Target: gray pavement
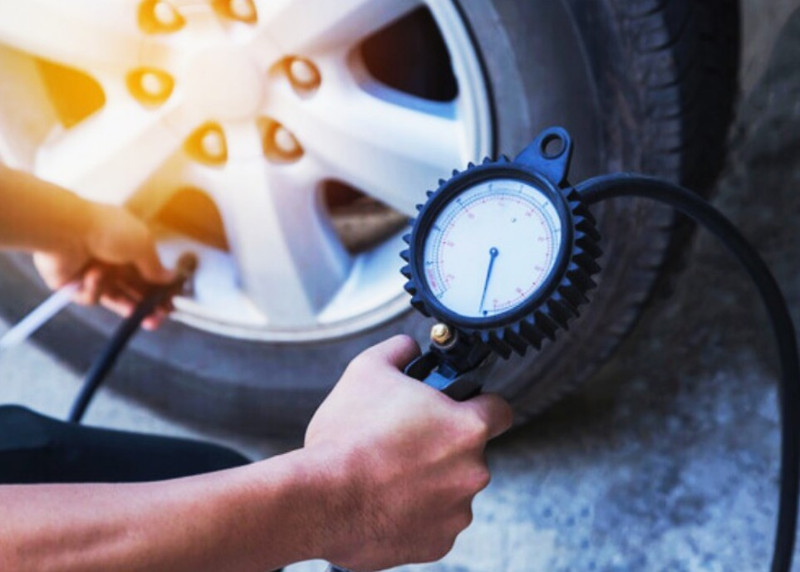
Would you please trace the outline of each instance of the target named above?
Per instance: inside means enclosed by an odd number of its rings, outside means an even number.
[[[700,235],[671,297],[656,303],[618,354],[593,381],[529,425],[495,442],[489,452],[494,481],[476,502],[474,525],[460,537],[454,550],[442,563],[416,569],[447,572],[596,570],[743,571],[766,570],[771,547],[777,498],[778,444],[776,401],[776,360],[763,313],[747,281],[723,251],[707,235]],[[745,0],[744,96],[732,138],[729,163],[719,182],[716,203],[756,242],[784,287],[796,320],[800,320],[800,69],[800,13],[795,13],[770,62],[769,55],[779,29],[800,0]],[[31,343],[0,356],[0,402],[17,401],[58,417],[65,415],[79,382],[77,375]],[[204,437],[231,444],[254,457],[270,455],[293,444],[247,440],[224,434],[210,434],[166,420],[105,390],[101,392],[87,415],[87,423],[152,432]],[[317,563],[292,566],[295,572],[321,570]]]

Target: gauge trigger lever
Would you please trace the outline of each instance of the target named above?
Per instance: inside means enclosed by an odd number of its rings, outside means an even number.
[[[404,370],[405,374],[424,383],[445,394],[457,401],[464,401],[480,393],[483,385],[483,372],[488,364],[493,361],[493,353],[484,345],[479,343],[459,345],[449,350],[443,350],[432,344],[430,349],[409,363]]]

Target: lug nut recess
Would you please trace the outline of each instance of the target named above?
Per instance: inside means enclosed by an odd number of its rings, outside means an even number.
[[[216,11],[227,18],[249,24],[253,24],[257,22],[257,11],[255,5],[252,0],[213,0],[212,4]]]
[[[126,83],[129,91],[137,101],[144,105],[151,106],[155,106],[163,104],[170,96],[174,88],[174,80],[167,72],[153,68],[141,68],[131,71],[126,78]]]
[[[180,30],[185,24],[185,19],[171,3],[165,0],[145,0],[139,5],[138,16],[138,24],[140,28],[147,33],[171,33]]]
[[[309,59],[298,57],[292,57],[287,59],[284,63],[287,75],[294,88],[299,91],[307,94],[318,89],[321,83],[321,75],[317,67]]]
[[[304,149],[292,132],[279,122],[269,118],[261,118],[258,123],[262,138],[262,146],[264,154],[268,159],[274,162],[281,163],[293,162],[299,159],[304,153]]]
[[[196,129],[187,139],[184,145],[184,150],[194,159],[204,164],[211,166],[221,166],[226,162],[228,157],[226,140],[225,135],[220,125],[213,122],[209,122]]]

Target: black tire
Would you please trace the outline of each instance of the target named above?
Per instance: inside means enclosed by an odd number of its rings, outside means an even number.
[[[610,171],[635,170],[663,176],[702,191],[709,187],[722,163],[726,131],[732,115],[738,59],[738,8],[735,0],[624,0],[521,2],[514,0],[460,0],[459,7],[480,52],[493,103],[498,153],[514,155],[542,128],[558,123],[569,129],[577,145],[572,180]],[[250,433],[298,433],[351,358],[367,346],[398,332],[410,333],[424,344],[430,323],[410,313],[376,329],[342,340],[293,345],[258,343],[220,337],[171,322],[155,334],[138,335],[116,371],[112,386],[178,418]],[[645,203],[624,201],[597,209],[605,252],[601,283],[584,315],[560,341],[522,359],[496,365],[490,386],[513,400],[521,420],[530,417],[593,372],[607,358],[637,318],[661,272],[666,253],[679,252],[682,238],[674,233],[672,213]],[[44,328],[37,338],[80,370],[85,369],[117,322],[101,310],[73,308]],[[0,309],[13,321],[46,293],[24,257],[11,256],[1,260]]]
[[[706,196],[722,166],[728,128],[732,120],[738,87],[739,41],[739,6],[735,0],[686,1],[680,0],[605,0],[601,2],[565,1],[583,41],[602,117],[603,154],[600,159],[603,171],[639,171],[679,182]],[[533,359],[519,360],[513,369],[501,365],[492,379],[522,379],[512,387],[496,382],[496,387],[514,403],[520,421],[530,418],[586,379],[604,363],[634,324],[658,287],[665,287],[682,265],[682,252],[693,227],[670,211],[646,201],[616,200],[597,210],[604,246],[603,269],[590,306],[558,343],[545,348]],[[498,10],[505,6],[505,22],[525,23],[529,4],[497,3]],[[520,34],[513,53],[523,53],[531,37]],[[584,142],[576,132],[576,155],[586,152]],[[573,181],[593,174],[574,168]],[[563,124],[571,125],[562,108]],[[534,131],[542,125],[534,122]]]

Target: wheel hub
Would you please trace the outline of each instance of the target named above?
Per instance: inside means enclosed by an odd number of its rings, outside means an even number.
[[[198,116],[208,119],[225,120],[243,119],[255,116],[264,96],[264,81],[256,65],[244,50],[231,45],[217,45],[200,50],[189,58],[179,79],[178,85],[183,85],[187,103]]]

